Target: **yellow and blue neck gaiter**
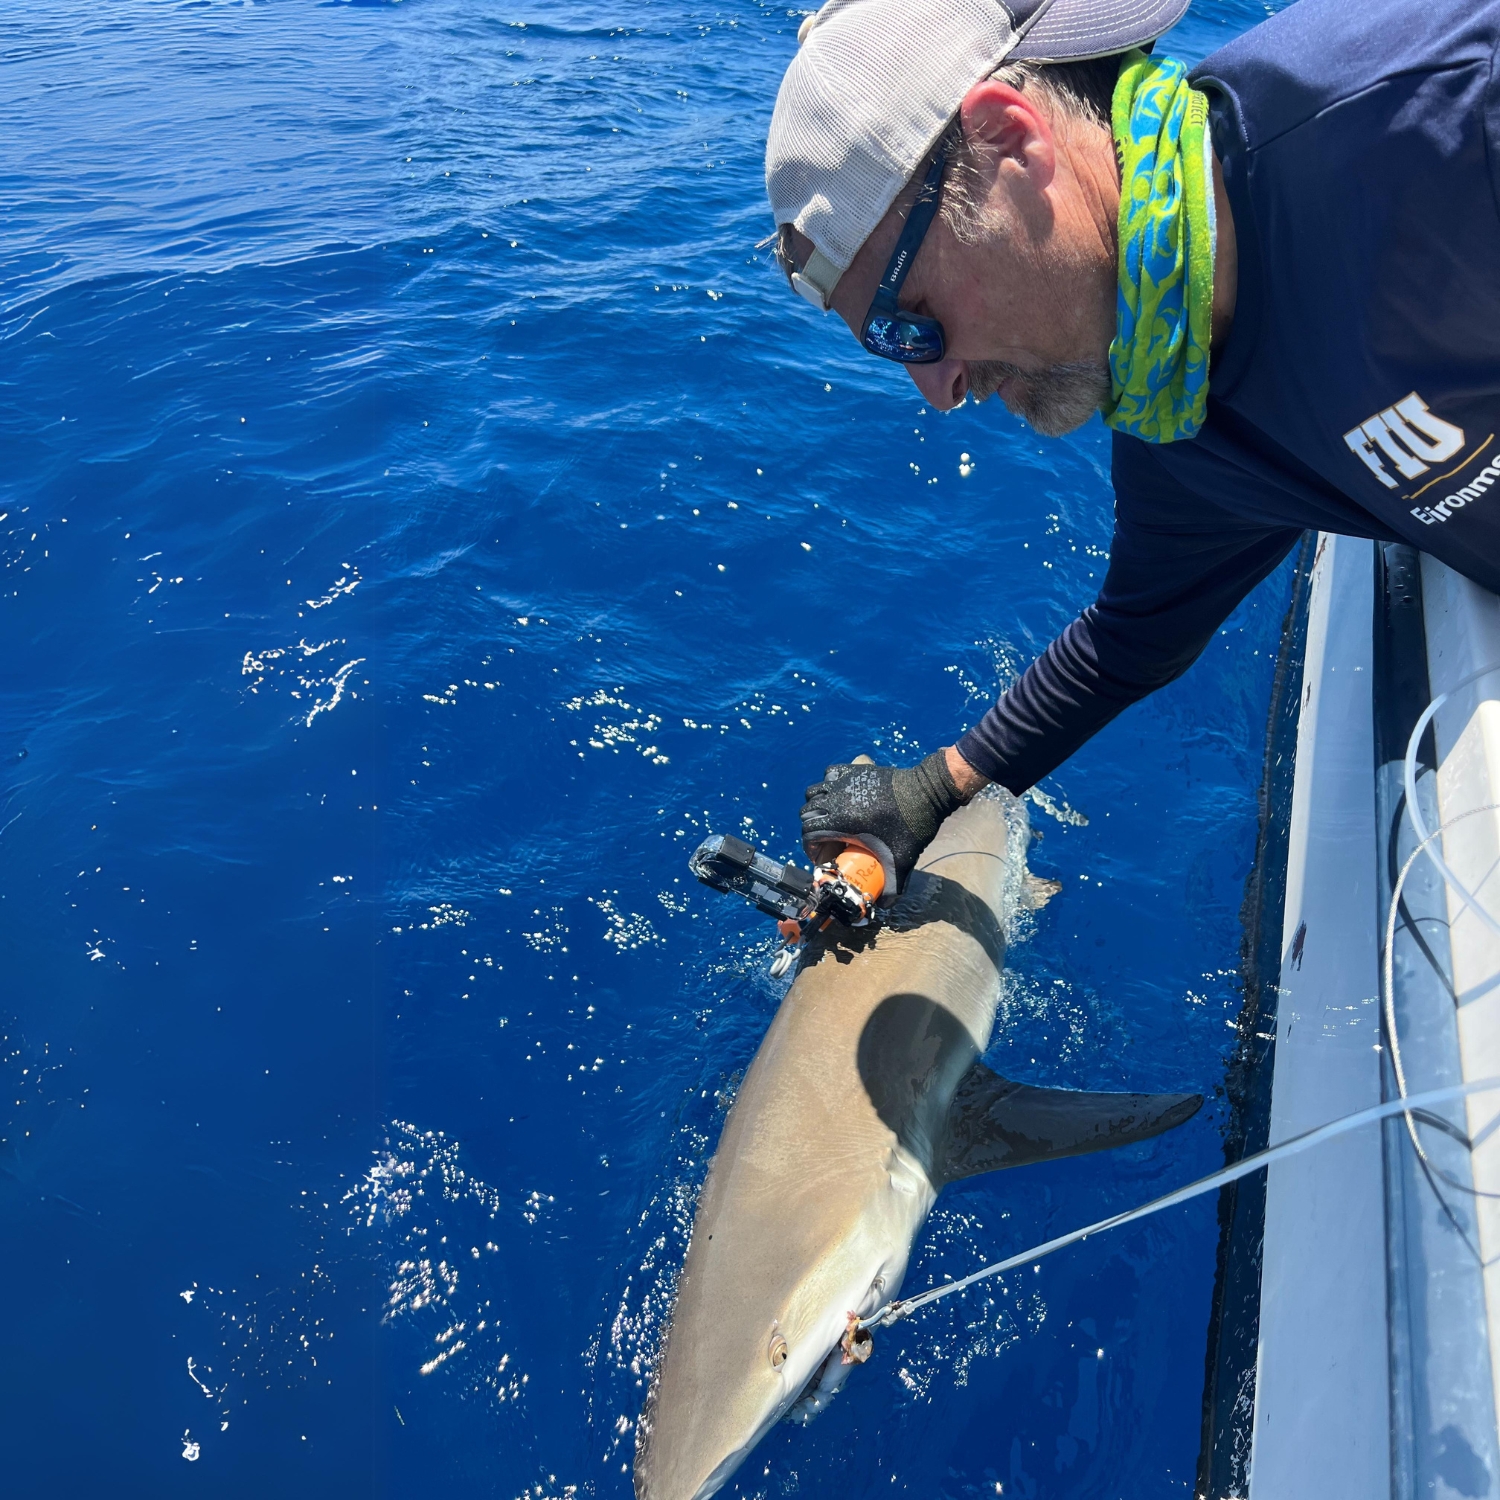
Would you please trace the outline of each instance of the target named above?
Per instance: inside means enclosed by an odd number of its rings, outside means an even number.
[[[1134,50],[1124,57],[1113,97],[1112,128],[1122,176],[1118,224],[1117,330],[1109,350],[1113,397],[1103,413],[1106,424],[1154,444],[1193,438],[1205,420],[1210,354],[1215,232],[1205,93],[1190,87],[1183,64]]]

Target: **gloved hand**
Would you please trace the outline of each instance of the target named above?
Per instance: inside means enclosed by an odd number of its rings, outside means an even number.
[[[944,751],[935,752],[914,767],[902,768],[857,763],[828,766],[823,781],[807,788],[801,816],[804,849],[815,862],[831,857],[839,844],[858,843],[869,849],[882,863],[887,881],[881,904],[894,899],[902,888],[922,851],[935,835],[944,818],[967,800],[959,791],[948,768]]]

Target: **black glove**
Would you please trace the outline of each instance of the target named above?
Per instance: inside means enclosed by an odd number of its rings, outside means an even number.
[[[921,853],[948,814],[965,803],[948,769],[944,752],[937,751],[912,768],[896,768],[871,764],[839,764],[828,767],[823,781],[807,789],[801,816],[804,849],[816,861],[820,846],[853,843],[863,845],[881,861],[887,881],[881,904],[896,898]]]

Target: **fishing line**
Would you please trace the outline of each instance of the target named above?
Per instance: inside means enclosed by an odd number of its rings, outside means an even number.
[[[1466,810],[1429,831],[1417,807],[1416,760],[1422,734],[1453,693],[1500,669],[1491,665],[1469,674],[1431,701],[1411,731],[1403,766],[1406,813],[1418,842],[1399,873],[1388,908],[1381,973],[1385,1020],[1399,1097],[1306,1131],[1141,1206],[1101,1220],[985,1266],[967,1276],[888,1303],[851,1325],[851,1332],[887,1326],[940,1299],[962,1291],[986,1279],[1030,1263],[1107,1230],[1123,1226],[1198,1197],[1367,1124],[1402,1114],[1412,1144],[1444,1209],[1432,1175],[1475,1197],[1493,1197],[1457,1180],[1430,1161],[1415,1131],[1419,1120],[1453,1135],[1472,1151],[1474,1145],[1447,1121],[1426,1112],[1428,1106],[1447,1104],[1479,1093],[1500,1090],[1500,1077],[1476,1080],[1408,1095],[1395,1014],[1393,968],[1395,921],[1405,883],[1416,860],[1424,854],[1453,893],[1494,934],[1500,937],[1500,921],[1489,913],[1456,875],[1435,847],[1437,838],[1454,825],[1480,813],[1500,811],[1500,802]],[[1479,1134],[1482,1140],[1500,1123],[1499,1115]]]
[[[1003,862],[1008,862],[1009,856],[995,853],[989,850],[974,849],[949,851],[915,867],[916,871],[924,873],[937,864],[952,858],[974,856],[988,857]]]
[[[864,1330],[892,1324],[931,1302],[963,1290],[980,1281],[1041,1258],[1100,1233],[1146,1217],[1209,1192],[1270,1165],[1360,1127],[1412,1109],[1449,1102],[1481,1092],[1500,1091],[1500,1076],[1450,1086],[1385,1102],[1320,1126],[1262,1151],[1141,1206],[1104,1219],[987,1266],[959,1280],[939,1285],[907,1298],[896,1298],[857,1323]]]

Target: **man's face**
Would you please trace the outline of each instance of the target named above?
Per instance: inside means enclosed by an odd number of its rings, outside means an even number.
[[[923,241],[899,299],[901,307],[940,320],[945,331],[946,357],[938,363],[905,367],[924,398],[939,411],[995,395],[1042,434],[1058,435],[1082,425],[1111,393],[1106,353],[1114,331],[1114,219],[1119,199],[1108,132],[1099,126],[1095,141],[1084,124],[1057,132],[1036,101],[989,79],[970,92],[963,111],[966,138],[980,142],[966,203],[957,212],[946,187],[944,208]],[[857,336],[918,187],[913,181],[864,245],[837,285],[832,305]],[[1107,171],[1096,159],[1102,144]]]

